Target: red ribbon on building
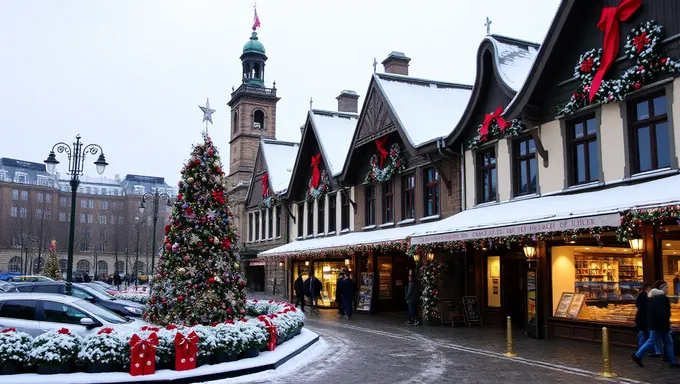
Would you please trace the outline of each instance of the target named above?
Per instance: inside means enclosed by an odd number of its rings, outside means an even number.
[[[486,114],[484,121],[481,128],[479,132],[483,139],[486,140],[490,126],[493,121],[496,121],[499,126],[501,131],[503,131],[510,125],[501,115],[503,111],[503,108],[499,106],[496,111],[490,114]]]
[[[320,177],[319,166],[321,162],[321,155],[319,152],[319,154],[312,156],[311,162],[312,172],[312,177],[311,184],[312,182],[312,187],[316,189],[319,185]]]
[[[154,332],[149,335],[147,339],[143,339],[136,334],[132,336],[129,343],[131,347],[131,355],[130,374],[133,376],[155,374],[155,365],[156,349],[159,343],[157,334]]]
[[[179,332],[177,332],[174,340],[175,348],[175,371],[182,371],[196,368],[196,363],[198,348],[197,344],[199,340],[199,336],[193,331],[186,336]]]
[[[276,347],[277,337],[277,332],[276,327],[271,320],[264,315],[258,316],[258,320],[262,321],[265,325],[265,327],[269,335],[269,339],[267,345],[267,349],[270,351],[274,351]]]
[[[379,138],[375,140],[376,147],[379,152],[380,156],[380,168],[384,168],[384,161],[388,155],[388,151],[384,148],[384,146],[387,140],[387,136],[384,137],[380,138]]]
[[[601,18],[597,25],[600,30],[604,32],[603,52],[600,66],[592,82],[589,94],[590,103],[599,89],[602,81],[607,72],[615,60],[618,53],[620,41],[620,22],[628,20],[642,4],[642,0],[622,0],[617,7],[604,7],[602,11]]]
[[[261,180],[262,190],[262,195],[263,197],[267,197],[269,193],[268,177],[268,173],[266,173],[262,176]]]

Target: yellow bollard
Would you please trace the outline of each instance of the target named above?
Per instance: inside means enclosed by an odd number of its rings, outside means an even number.
[[[503,354],[505,355],[503,356],[510,357],[516,357],[518,353],[515,353],[513,349],[512,332],[512,327],[511,318],[509,315],[507,318],[507,352]]]
[[[602,345],[603,367],[603,371],[597,374],[600,376],[610,378],[617,377],[618,375],[612,371],[610,356],[609,345],[608,329],[604,326],[602,329]]]

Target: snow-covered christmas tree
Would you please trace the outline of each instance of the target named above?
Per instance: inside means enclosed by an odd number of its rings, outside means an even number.
[[[239,259],[235,253],[236,235],[226,193],[227,185],[217,150],[206,132],[203,145],[196,145],[187,164],[182,168],[178,194],[175,201],[169,224],[165,228],[165,237],[162,254],[152,282],[152,293],[147,304],[146,319],[156,324],[208,324],[245,316],[245,282],[240,273]]]
[[[50,246],[49,251],[49,255],[45,266],[42,272],[43,276],[50,278],[54,280],[61,280],[62,276],[59,263],[56,252],[56,240],[52,240]]]

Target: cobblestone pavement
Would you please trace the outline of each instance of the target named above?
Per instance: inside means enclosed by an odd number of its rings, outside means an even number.
[[[613,371],[620,375],[615,379],[605,379],[595,374],[603,368],[600,345],[560,339],[535,340],[517,332],[514,338],[516,351],[520,356],[513,358],[505,358],[505,334],[502,329],[429,326],[404,326],[405,314],[357,314],[350,320],[337,317],[335,310],[322,310],[320,315],[308,315],[307,327],[322,336],[324,347],[303,354],[280,367],[277,373],[271,372],[244,378],[243,383],[446,383],[523,383],[528,381],[544,383],[572,383],[577,380],[579,384],[603,382],[638,383],[680,383],[680,370],[671,369],[657,358],[645,358],[645,368],[639,368],[630,361],[631,349],[612,347]]]

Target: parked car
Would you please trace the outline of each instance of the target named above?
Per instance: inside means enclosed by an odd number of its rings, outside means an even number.
[[[0,281],[0,293],[11,292],[18,292],[14,284],[4,281]]]
[[[103,293],[84,283],[74,283],[72,287],[72,296],[87,300],[94,304],[110,310],[122,316],[142,317],[145,306],[141,304],[130,301],[117,299],[109,294]],[[21,292],[35,292],[46,293],[65,294],[65,283],[61,282],[37,282],[35,283],[17,283],[17,289]]]
[[[25,332],[34,337],[42,333],[67,327],[71,332],[84,336],[97,332],[102,327],[110,327],[119,332],[131,333],[136,331],[143,326],[150,324],[140,319],[125,318],[113,312],[94,304],[87,300],[78,297],[55,294],[37,293],[0,293],[0,328],[14,328],[18,331]]]
[[[105,282],[101,281],[95,281],[90,284],[93,286],[95,286],[103,288],[111,295],[116,295],[114,294],[118,293],[118,288],[114,286],[110,285]]]
[[[54,281],[53,279],[43,276],[24,275],[26,276],[14,276],[8,281],[17,282],[35,282],[50,281]]]

